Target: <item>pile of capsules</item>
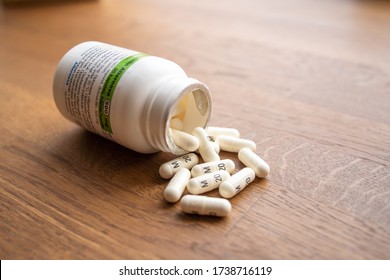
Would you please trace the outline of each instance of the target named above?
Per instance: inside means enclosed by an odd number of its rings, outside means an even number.
[[[190,152],[161,165],[158,172],[163,179],[171,179],[164,191],[164,198],[169,202],[174,203],[180,200],[180,205],[183,212],[192,214],[218,216],[222,217],[227,216],[230,212],[232,207],[228,199],[234,196],[240,192],[254,180],[256,176],[260,178],[264,178],[269,174],[270,168],[268,164],[260,157],[255,153],[256,145],[253,141],[240,138],[240,134],[238,130],[231,128],[209,127],[205,129],[198,127],[193,130],[192,134],[187,133],[171,128],[172,138],[176,145]],[[238,158],[246,167],[233,174],[235,169],[235,165],[233,161],[229,159],[220,159],[219,152],[221,150],[229,152],[238,153]],[[218,188],[222,198],[203,196],[199,195],[202,194]],[[199,159],[198,154],[203,158],[204,163],[199,164]],[[189,194],[182,197],[186,188]]]

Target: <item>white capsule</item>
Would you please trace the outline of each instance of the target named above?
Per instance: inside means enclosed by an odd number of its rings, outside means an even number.
[[[195,165],[197,164],[199,160],[197,155],[193,153],[189,153],[187,154],[182,156],[174,159],[165,163],[161,165],[159,169],[159,173],[162,178],[167,179],[172,178],[172,177],[176,172],[182,168],[185,168],[190,169]]]
[[[190,179],[187,184],[187,189],[189,193],[194,194],[201,194],[210,191],[219,187],[221,183],[230,177],[230,175],[227,171],[224,170],[213,172],[209,174],[206,174]]]
[[[170,181],[164,191],[164,198],[169,202],[173,203],[178,201],[181,197],[187,185],[187,184],[191,177],[191,172],[186,168],[181,168],[181,169],[176,172],[176,173]]]
[[[233,161],[229,159],[225,159],[223,160],[217,161],[204,163],[196,165],[191,169],[191,173],[193,177],[197,177],[205,174],[209,174],[216,171],[223,170],[228,171],[226,172],[231,173],[235,170],[235,165]]]
[[[176,145],[184,150],[189,151],[194,151],[198,149],[199,147],[199,140],[194,136],[188,133],[179,130],[173,129],[171,129],[172,134],[172,138],[175,144]]]
[[[262,178],[266,177],[269,173],[270,172],[270,168],[268,164],[260,157],[251,150],[252,149],[246,148],[244,148],[239,151],[238,156],[239,160],[246,166],[252,168],[255,172],[257,177]]]
[[[214,149],[214,148],[209,140],[208,140],[206,132],[203,128],[199,127],[198,127],[193,130],[192,134],[199,140],[199,146],[198,150],[201,156],[205,162],[216,161],[220,160],[220,158],[218,154]]]
[[[236,129],[232,128],[216,127],[209,127],[206,129],[207,135],[212,139],[210,140],[215,141],[216,138],[221,135],[229,136],[237,138],[241,137],[240,136],[240,132]]]
[[[215,142],[208,141],[210,142],[210,143],[213,147],[216,153],[219,154],[220,153],[220,149],[219,145]]]
[[[222,217],[227,216],[230,212],[232,208],[231,203],[227,200],[223,198],[219,198],[203,196],[193,195],[186,195],[181,199],[180,204],[183,212],[191,214],[204,215],[217,216]]]
[[[176,117],[175,117],[171,118],[171,119],[169,124],[170,128],[174,129],[181,130],[183,126],[183,124],[182,120]]]
[[[213,142],[214,141],[209,141],[212,146],[214,149],[214,151],[218,154],[220,153],[220,149],[217,143]],[[195,151],[196,153],[200,154],[199,151],[199,149]]]
[[[247,147],[254,151],[255,149],[256,151],[256,143],[250,140],[227,136],[222,135],[217,137],[215,141],[219,146],[221,150],[230,152],[234,152],[238,153],[240,149]]]
[[[245,167],[232,176],[221,184],[219,188],[219,192],[222,197],[226,198],[230,198],[234,196],[241,191],[254,180],[255,176],[255,173],[253,169],[246,167]]]

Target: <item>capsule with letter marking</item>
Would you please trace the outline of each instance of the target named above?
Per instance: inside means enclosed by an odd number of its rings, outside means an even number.
[[[227,199],[203,196],[193,195],[186,195],[181,199],[180,204],[183,212],[190,214],[204,215],[217,216],[222,217],[226,216],[230,213],[231,209],[231,203]]]
[[[177,171],[168,184],[164,191],[164,198],[169,202],[173,203],[179,201],[187,185],[187,184],[191,177],[191,175],[190,171],[186,168],[181,168],[181,169]]]
[[[255,174],[254,170],[248,167],[245,167],[232,176],[221,184],[219,188],[219,192],[222,197],[226,198],[230,198],[234,196],[241,191],[255,179]]]
[[[230,152],[234,152],[238,153],[241,149],[247,147],[255,152],[256,148],[256,143],[250,140],[239,138],[228,136],[221,135],[216,138],[215,142],[219,145],[221,150]]]
[[[262,178],[266,177],[269,173],[270,172],[270,168],[268,164],[260,157],[250,149],[246,148],[244,148],[239,151],[238,156],[239,160],[246,166],[252,168],[255,172],[257,177]]]
[[[229,159],[225,159],[223,160],[211,162],[208,162],[196,165],[191,169],[191,173],[193,177],[195,177],[221,170],[225,170],[231,173],[235,170],[235,165],[233,161]]]
[[[187,189],[189,193],[194,194],[199,194],[204,193],[210,191],[219,187],[221,183],[230,177],[230,175],[228,172],[224,170],[220,170],[220,171],[213,172],[209,174],[205,174],[201,176],[196,177],[189,180],[187,184]]]
[[[195,165],[197,164],[199,160],[197,155],[194,153],[189,153],[187,154],[182,156],[174,159],[165,163],[161,165],[159,169],[159,173],[162,178],[167,179],[172,178],[172,177],[176,172],[182,168],[185,168],[190,169]]]

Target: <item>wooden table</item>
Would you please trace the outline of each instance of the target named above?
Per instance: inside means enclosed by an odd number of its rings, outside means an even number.
[[[390,259],[390,1],[314,1],[306,0],[284,1],[205,1],[152,1],[102,0],[3,6],[0,13],[0,250],[0,259]],[[159,165],[175,157],[169,153],[138,154],[86,131],[62,117],[55,106],[52,96],[52,78],[59,59],[74,45],[87,40],[98,40],[170,59],[181,65],[188,75],[206,83],[212,91],[214,109],[210,125],[239,128],[243,137],[257,142],[257,151],[272,167],[267,179],[258,179],[230,201],[234,209],[226,219],[182,214],[179,205],[165,202],[162,195],[167,182],[158,175]],[[223,152],[220,157],[234,159],[237,170],[243,167],[234,154]]]

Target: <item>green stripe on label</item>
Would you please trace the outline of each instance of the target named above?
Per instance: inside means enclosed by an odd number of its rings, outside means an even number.
[[[128,69],[137,61],[143,57],[148,55],[141,53],[139,53],[132,56],[127,57],[122,60],[111,70],[106,79],[99,97],[99,102],[98,109],[100,125],[101,129],[109,133],[113,133],[111,126],[110,119],[110,113],[111,101],[117,85],[119,81],[127,69]]]

